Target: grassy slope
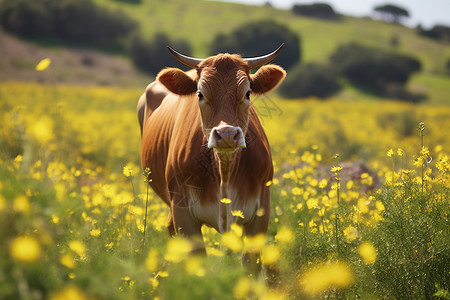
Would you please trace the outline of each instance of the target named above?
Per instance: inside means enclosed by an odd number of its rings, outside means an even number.
[[[106,5],[114,9],[122,9],[139,22],[142,33],[149,38],[157,32],[164,32],[174,38],[184,38],[192,45],[194,56],[203,57],[209,55],[208,51],[210,44],[218,33],[227,33],[246,22],[263,19],[273,19],[286,25],[300,35],[302,44],[302,61],[326,62],[330,54],[340,45],[354,41],[365,45],[412,55],[420,59],[423,65],[424,72],[414,77],[410,85],[410,89],[428,92],[430,96],[430,102],[434,104],[449,104],[446,95],[450,94],[450,81],[448,77],[436,75],[445,71],[445,67],[450,55],[450,47],[448,43],[441,43],[418,36],[413,29],[368,19],[345,17],[339,22],[332,22],[295,16],[291,11],[262,6],[251,6],[232,3],[227,3],[208,1],[193,1],[187,2],[183,0],[161,1],[143,1],[138,5],[108,0],[95,0],[98,4]],[[390,39],[395,36],[399,38],[399,45],[394,49],[390,44]],[[357,98],[363,97],[367,99],[365,95],[358,93]]]
[[[137,87],[144,88],[152,78],[148,75],[138,71],[130,60],[122,56],[109,54],[85,48],[72,48],[65,46],[43,46],[27,41],[22,40],[0,30],[0,82],[11,80],[32,81],[43,83],[82,85],[100,85]],[[51,67],[43,72],[37,72],[35,69],[36,64],[43,58],[51,58]]]
[[[435,283],[448,291],[448,223],[448,173],[437,172],[434,167],[450,146],[445,129],[450,126],[450,107],[427,107],[386,101],[382,106],[375,102],[309,101],[298,102],[260,97],[252,98],[270,140],[276,170],[272,190],[271,220],[268,235],[269,244],[280,252],[276,265],[281,283],[268,292],[266,285],[251,281],[247,290],[239,281],[248,279],[240,266],[240,244],[234,240],[226,242],[211,229],[204,228],[209,257],[204,264],[187,258],[173,249],[186,249],[185,244],[169,244],[165,227],[168,213],[166,205],[150,192],[146,244],[142,244],[144,211],[145,187],[139,166],[139,133],[134,106],[140,90],[108,87],[85,87],[28,83],[5,83],[0,86],[0,117],[3,127],[0,131],[0,240],[0,251],[1,299],[69,299],[68,287],[80,299],[163,299],[276,299],[278,293],[287,297],[280,299],[406,299],[424,299],[425,284],[435,292]],[[325,177],[331,186],[335,182],[329,170],[336,162],[330,156],[339,152],[344,162],[349,158],[363,161],[376,181],[392,178],[392,167],[399,174],[401,168],[415,169],[414,173],[402,174],[405,185],[388,186],[377,192],[359,194],[360,187],[367,188],[371,179],[351,179],[343,174],[341,193],[318,186]],[[333,290],[309,298],[304,295],[308,285],[300,284],[310,268],[322,261],[337,259],[349,265],[355,281],[351,288],[337,293]],[[426,123],[425,145],[430,149],[433,161],[426,169],[434,172],[427,181],[426,193],[420,193],[420,168],[411,166],[420,142],[414,130],[419,120]],[[21,235],[36,242],[40,251],[14,251],[9,247]],[[376,250],[375,262],[365,265],[358,254],[359,245],[368,240]],[[405,158],[385,156],[388,148],[405,149]],[[134,171],[131,178],[125,178],[121,173],[126,164]],[[184,260],[180,263],[172,262],[170,252]],[[326,282],[321,289],[327,288],[327,274],[322,274],[319,281]],[[155,252],[155,258],[148,259],[150,250]],[[416,183],[407,182],[410,175]],[[444,181],[430,181],[442,177]],[[341,221],[335,222],[338,213]],[[70,246],[77,242],[79,247]]]
[[[429,94],[429,104],[446,105],[450,103],[447,97],[450,93],[450,77],[443,75],[446,63],[450,56],[450,44],[440,43],[418,36],[413,29],[367,19],[345,17],[341,22],[332,22],[295,16],[288,10],[283,10],[262,6],[254,6],[208,1],[193,1],[173,0],[169,1],[157,0],[152,1],[144,0],[142,4],[136,5],[110,0],[94,0],[99,4],[107,6],[112,9],[121,9],[138,21],[143,35],[150,39],[156,32],[163,32],[176,39],[185,39],[192,45],[194,56],[203,57],[209,55],[209,46],[218,33],[227,33],[246,22],[264,19],[273,19],[286,25],[301,36],[302,60],[306,62],[325,62],[338,45],[354,41],[370,46],[413,55],[421,60],[425,71],[414,76],[409,84],[409,90]],[[24,80],[34,77],[34,63],[44,57],[52,57],[53,82],[73,83],[94,82],[94,84],[106,84],[126,86],[144,86],[150,79],[130,70],[133,66],[125,59],[113,57],[109,64],[105,55],[94,58],[96,62],[95,69],[81,65],[84,54],[65,53],[65,48],[55,47],[46,48],[23,44],[19,46],[23,51],[8,51],[11,55],[0,58],[0,66],[4,74],[0,78],[3,81],[9,78]],[[337,97],[344,99],[371,100],[375,98],[348,85]],[[390,45],[390,41],[393,36],[398,36],[399,44],[394,50]],[[116,68],[123,70],[124,81],[117,77]],[[66,65],[70,65],[72,72],[67,72]],[[95,57],[94,51],[90,51],[88,56]],[[126,78],[134,78],[132,85]],[[8,50],[2,45],[2,53]],[[60,60],[60,69],[56,69]],[[25,72],[22,64],[26,64]],[[109,69],[114,64],[119,65]]]

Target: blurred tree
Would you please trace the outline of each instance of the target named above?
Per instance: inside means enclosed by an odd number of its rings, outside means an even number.
[[[341,87],[337,81],[338,76],[334,72],[331,67],[322,65],[312,64],[301,65],[299,64],[290,70],[289,74],[279,88],[280,93],[287,98],[300,98],[312,96],[323,98],[329,97],[341,89]]]
[[[417,32],[421,35],[438,40],[447,41],[445,42],[450,42],[450,27],[445,26],[441,25],[435,25],[432,29],[428,30],[424,30],[421,26],[418,26]]]
[[[82,43],[97,46],[109,46],[121,44],[125,38],[136,26],[135,22],[133,21],[120,11],[113,11],[97,6],[90,0],[20,0],[10,1],[4,0],[0,2],[0,25],[6,30],[22,36],[55,39],[68,42]]]
[[[403,18],[408,18],[409,16],[409,12],[405,9],[395,5],[389,4],[385,4],[387,5],[378,6],[373,9],[382,16],[382,18],[389,22],[400,23]]]
[[[145,40],[140,36],[136,34],[130,38],[128,45],[128,52],[136,66],[143,71],[156,75],[162,68],[170,66],[182,68],[187,68],[177,61],[170,53],[167,48],[168,45],[180,52],[186,55],[191,55],[191,48],[188,42],[180,40],[178,41],[172,41],[165,33],[159,33],[154,36],[152,40]]]
[[[124,2],[134,4],[139,4],[143,1],[141,0],[113,0],[111,1]]]
[[[329,20],[335,20],[339,19],[339,17],[335,12],[331,5],[324,3],[313,3],[315,4],[300,5],[298,4],[293,6],[292,10],[294,14],[301,15],[309,17],[324,19]]]
[[[395,95],[401,95],[398,87],[404,87],[411,74],[420,70],[421,66],[420,62],[415,58],[403,55],[386,52],[352,43],[347,45],[341,46],[330,56],[330,61],[339,73],[351,81],[385,94],[390,91],[395,91]]]
[[[285,26],[270,20],[264,20],[242,25],[238,28],[228,35],[224,34],[220,34],[216,36],[211,46],[210,52],[212,55],[225,52],[232,53],[238,53],[245,57],[251,57],[263,55],[274,50],[283,43],[285,43],[282,53],[272,62],[279,64],[285,68],[288,69],[295,64],[300,61],[300,40],[297,34]]]

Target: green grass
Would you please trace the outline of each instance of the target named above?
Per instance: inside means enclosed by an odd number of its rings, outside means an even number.
[[[0,246],[0,299],[91,299],[212,299],[254,298],[259,299],[430,299],[435,294],[448,295],[450,278],[448,217],[449,213],[449,183],[448,136],[449,108],[445,106],[421,106],[387,102],[382,107],[372,101],[337,101],[320,102],[312,99],[300,103],[272,98],[254,98],[272,147],[276,175],[272,184],[271,220],[262,259],[270,268],[261,279],[246,275],[240,263],[242,245],[225,241],[211,229],[204,228],[204,238],[209,254],[207,260],[199,260],[185,252],[190,243],[179,239],[168,239],[166,228],[168,208],[152,193],[147,194],[139,163],[139,131],[134,109],[140,90],[27,84],[10,82],[0,85],[0,112],[4,127],[0,132],[0,238],[3,242]],[[352,178],[345,166],[359,160],[369,171]],[[425,121],[424,151],[420,151],[420,136],[413,130],[419,121]],[[144,203],[148,196],[149,202],[147,236],[143,235]],[[126,178],[121,169],[126,165],[134,171]],[[388,148],[403,148],[405,153],[394,151],[387,157]],[[229,234],[240,242],[239,230],[235,229]],[[274,112],[272,116],[265,114],[264,107]],[[341,154],[339,160],[331,158],[337,152]]]
[[[427,102],[434,105],[449,105],[450,103],[449,94],[450,96],[450,90],[449,77],[444,75],[440,75],[423,73],[419,73],[412,77],[408,85],[409,89],[416,92],[426,94],[427,96]]]
[[[409,86],[414,91],[426,90],[429,99],[427,103],[439,105],[449,103],[447,99],[448,89],[444,86],[450,86],[450,81],[448,75],[436,75],[446,73],[446,67],[450,54],[450,47],[448,43],[436,41],[419,36],[414,29],[393,24],[363,18],[345,17],[340,21],[329,21],[297,16],[290,11],[264,6],[253,6],[230,3],[207,1],[198,1],[186,2],[182,0],[166,1],[144,1],[140,4],[125,4],[119,1],[101,0],[96,0],[96,2],[114,9],[122,9],[139,23],[142,34],[149,39],[158,32],[163,32],[174,38],[187,40],[192,47],[194,56],[205,57],[212,54],[208,50],[217,34],[230,32],[236,28],[248,22],[264,19],[271,19],[285,25],[299,35],[301,39],[302,62],[312,62],[327,63],[329,57],[339,45],[355,42],[368,46],[414,56],[421,61],[423,71],[415,76]],[[353,98],[371,99],[372,97],[349,86],[339,97],[343,98],[348,94]],[[394,47],[390,44],[393,37],[398,38],[398,45]]]
[[[121,9],[139,22],[142,33],[149,38],[157,32],[166,32],[170,37],[186,39],[192,46],[195,55],[201,57],[209,55],[208,51],[210,44],[218,33],[228,33],[247,22],[264,19],[272,19],[286,25],[301,36],[304,61],[325,61],[338,45],[354,41],[370,46],[397,51],[416,56],[423,62],[425,70],[443,72],[450,53],[450,47],[445,43],[441,43],[418,36],[414,29],[378,21],[361,18],[345,17],[340,21],[336,22],[296,16],[289,10],[285,10],[264,6],[253,6],[211,1],[200,1],[186,2],[181,0],[167,1],[142,1],[140,5],[125,4],[119,1],[101,0],[96,0],[97,3],[116,9]],[[390,41],[393,36],[397,36],[399,40],[398,49],[391,49]]]

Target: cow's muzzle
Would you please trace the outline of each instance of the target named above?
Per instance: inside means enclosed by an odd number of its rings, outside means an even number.
[[[216,151],[221,152],[233,152],[239,148],[246,148],[245,137],[241,128],[239,127],[227,125],[221,125],[223,126],[214,127],[211,131],[209,136],[208,147],[216,149]]]

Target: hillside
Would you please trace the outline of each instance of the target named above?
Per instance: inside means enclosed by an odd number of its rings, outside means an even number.
[[[47,47],[39,46],[30,42],[24,41],[0,30],[0,43],[1,47],[0,66],[0,82],[9,80],[36,81],[42,83],[57,83],[83,85],[111,85],[143,87],[151,80],[150,76],[140,73],[127,58],[103,53],[89,49],[77,48],[55,47]],[[43,72],[39,72],[35,71],[36,64],[42,59],[47,57],[52,58],[51,68]]]
[[[106,5],[111,8],[124,10],[130,16],[139,22],[141,30],[145,37],[150,37],[157,32],[164,32],[173,37],[186,39],[193,48],[194,55],[201,56],[209,55],[209,45],[218,33],[228,33],[244,23],[264,19],[271,19],[284,24],[300,35],[302,39],[303,61],[324,61],[335,49],[337,45],[343,44],[353,41],[383,49],[391,49],[390,41],[393,36],[399,37],[399,44],[395,51],[416,56],[423,61],[426,71],[442,72],[450,55],[450,48],[449,44],[443,44],[418,36],[413,29],[384,22],[361,18],[345,17],[340,21],[331,21],[302,17],[295,15],[289,10],[278,9],[268,6],[254,6],[239,4],[208,1],[187,2],[182,0],[162,1],[144,1],[140,4],[130,4],[122,1],[100,0],[95,0],[98,4]]]
[[[361,44],[417,57],[422,63],[423,71],[413,77],[409,84],[409,90],[427,94],[429,98],[429,103],[438,104],[448,104],[447,96],[450,92],[450,79],[446,74],[447,62],[450,57],[450,43],[438,42],[417,35],[414,29],[363,18],[344,17],[339,21],[328,21],[296,16],[289,10],[276,9],[269,6],[255,6],[209,1],[188,2],[181,0],[161,1],[146,1],[136,4],[125,1],[93,0],[98,4],[114,10],[119,9],[138,22],[141,35],[149,40],[157,33],[165,33],[172,38],[185,40],[191,45],[194,56],[201,57],[210,55],[210,45],[218,33],[227,33],[247,22],[266,19],[271,19],[287,26],[301,37],[302,62],[326,62],[337,46],[351,42],[357,42]],[[127,58],[108,55],[99,55],[96,65],[87,67],[80,50],[70,50],[67,55],[67,60],[61,58],[61,63],[70,66],[71,72],[67,72],[67,67],[61,67],[61,71],[54,71],[53,80],[57,82],[61,81],[66,83],[77,82],[76,78],[80,78],[79,83],[87,83],[118,85],[139,85],[143,82],[148,82],[149,77],[136,72]],[[0,62],[3,70],[7,70],[1,79],[27,79],[29,75],[23,75],[39,57],[16,58],[23,53],[14,51],[12,57],[1,57]],[[369,97],[349,86],[338,97],[361,98]],[[61,48],[39,48],[42,54],[65,56],[65,49]],[[393,47],[390,42],[395,37],[398,41],[397,46]],[[5,68],[5,60],[9,61],[10,69]],[[94,55],[91,50],[87,56]],[[2,54],[5,46],[2,42]],[[38,53],[33,50],[26,53]],[[75,78],[70,80],[64,78]]]

